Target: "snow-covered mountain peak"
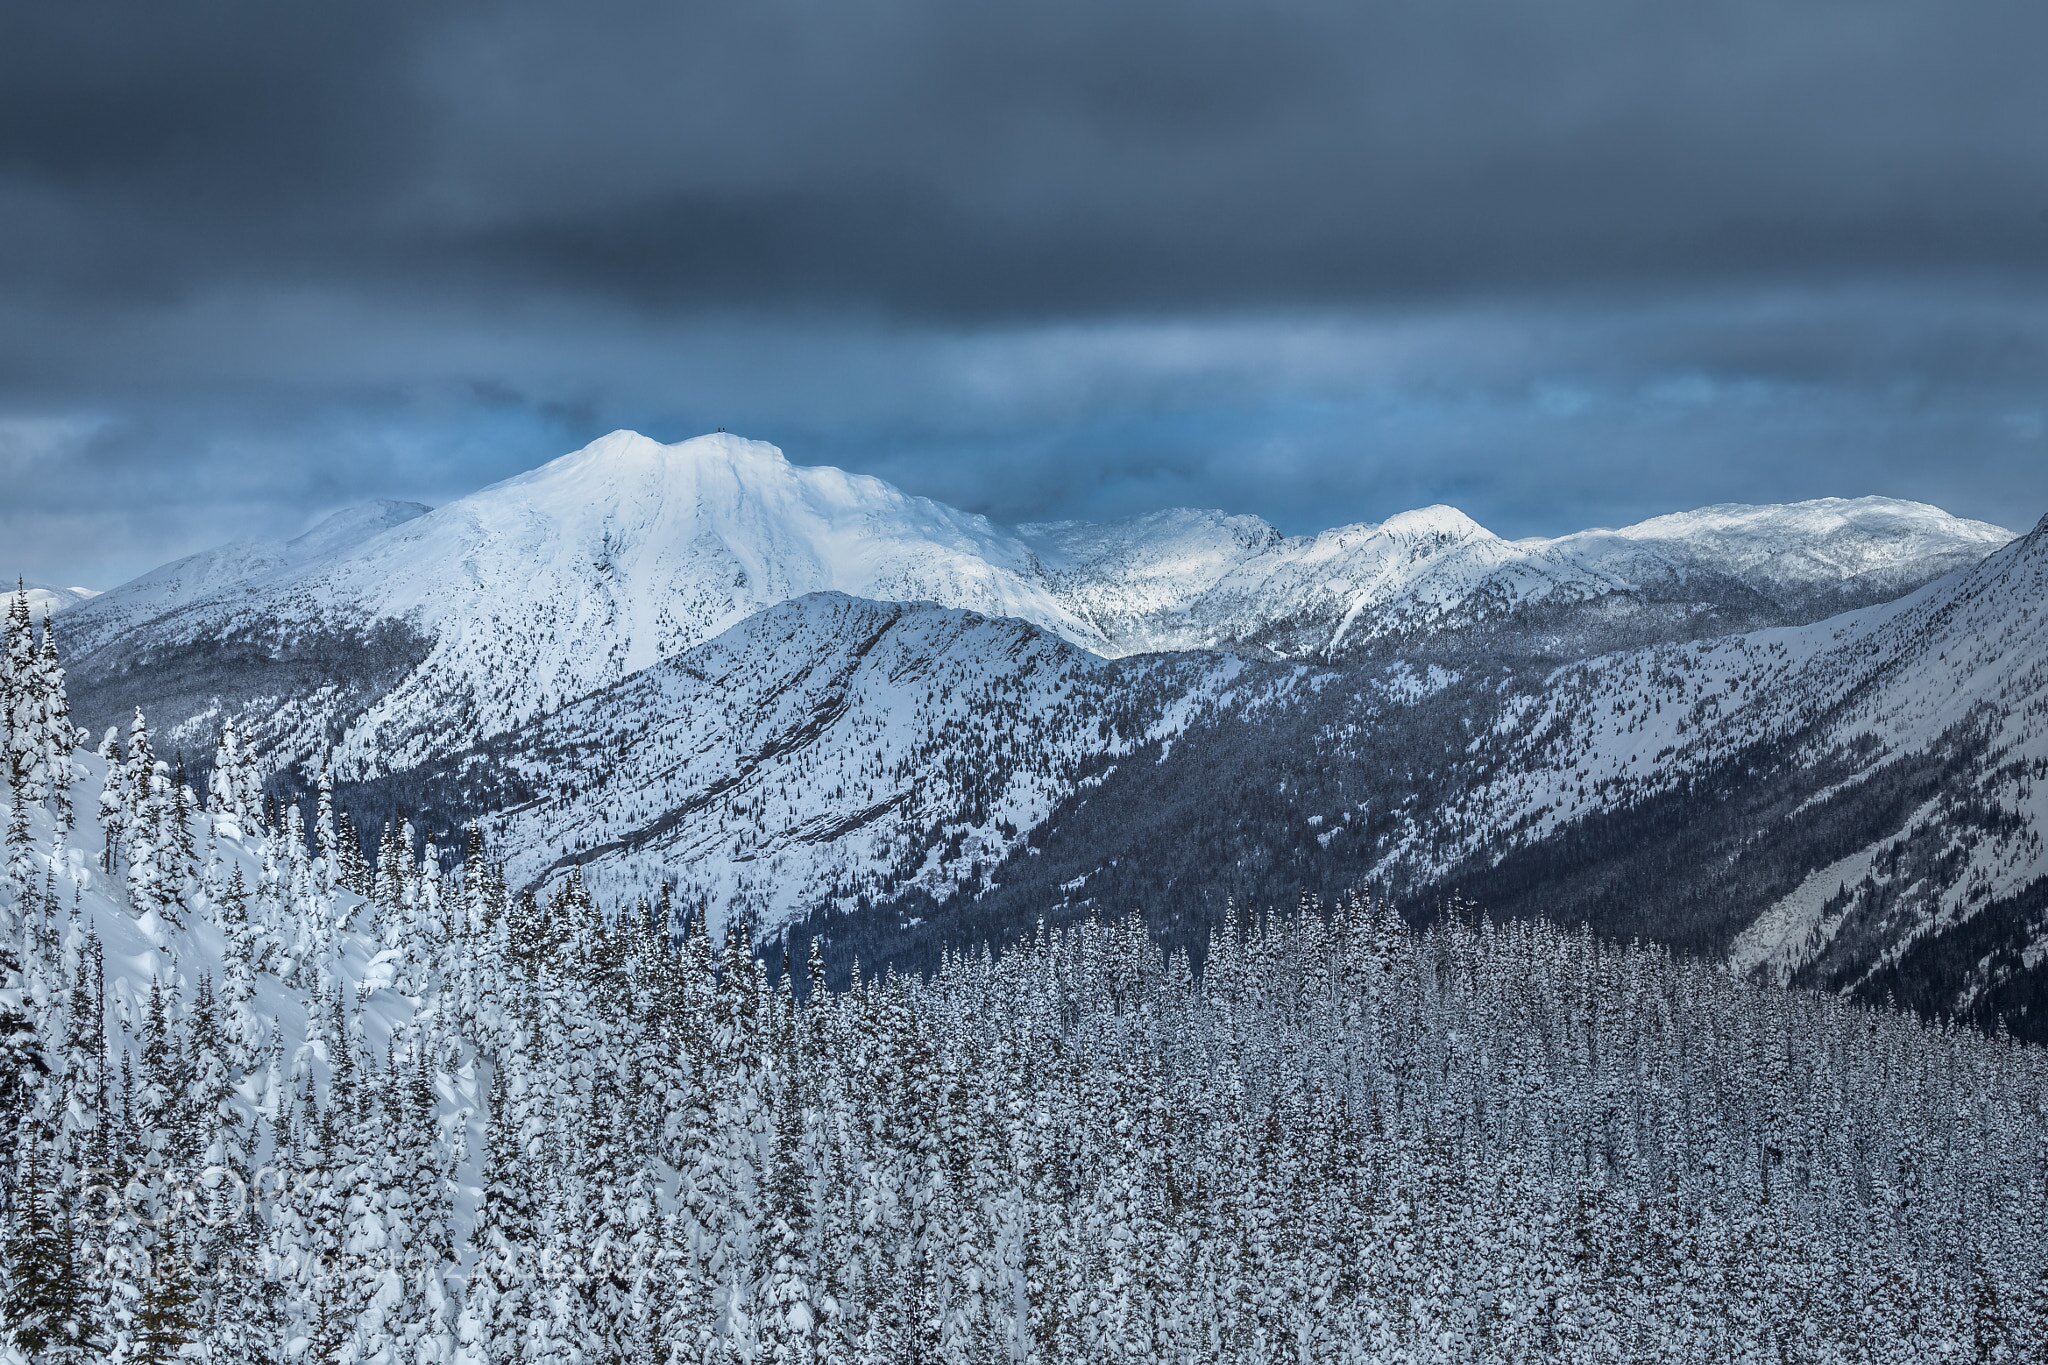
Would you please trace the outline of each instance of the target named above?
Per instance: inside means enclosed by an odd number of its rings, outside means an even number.
[[[986,552],[1007,567],[1025,569],[1033,560],[1024,545],[983,518],[905,493],[882,480],[830,467],[793,465],[775,445],[719,431],[668,444],[630,430],[618,430],[548,463],[449,505],[452,518],[579,527],[596,519],[608,539],[689,540],[709,532],[743,557],[768,557],[798,541],[814,549],[833,541],[842,554],[869,560],[891,558],[891,540],[934,538],[964,553]],[[866,551],[855,542],[877,542]]]
[[[260,600],[224,602],[176,621],[179,641],[201,639],[230,625],[304,639],[324,631],[361,632],[387,624],[413,641],[418,661],[337,749],[350,771],[425,758],[449,741],[448,727],[421,721],[456,705],[486,734],[519,723],[690,648],[765,607],[821,590],[892,602],[923,601],[1028,621],[1086,647],[1101,647],[1101,634],[1057,598],[1029,546],[985,520],[838,468],[794,466],[772,445],[720,432],[669,445],[632,431],[617,431],[526,473],[461,498],[294,574],[270,579]]]
[[[641,469],[706,463],[772,469],[789,467],[788,459],[776,445],[720,431],[668,443],[624,427],[611,432],[537,470],[536,475],[555,467]]]
[[[602,502],[671,483],[686,484],[718,466],[755,477],[775,478],[790,467],[777,447],[724,433],[712,433],[669,444],[631,429],[617,429],[581,447],[461,500],[462,504],[508,491],[546,511],[555,511],[570,502]]]
[[[1436,504],[1395,514],[1373,528],[1376,532],[1393,538],[1447,542],[1477,539],[1498,539],[1493,534],[1459,509],[1443,504]]]

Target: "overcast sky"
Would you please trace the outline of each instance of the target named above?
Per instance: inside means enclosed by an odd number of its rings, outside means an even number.
[[[1113,515],[1181,503],[1257,512],[1294,532],[1447,500],[1504,534],[1555,532],[1719,501],[1887,493],[2024,528],[2048,505],[2048,4],[1917,0],[1273,0],[1224,6],[1196,0],[785,0],[227,4],[14,5],[0,34],[0,569],[99,587],[227,537],[292,533],[324,511],[374,496],[441,502],[628,425],[671,440],[720,425],[1004,519]]]

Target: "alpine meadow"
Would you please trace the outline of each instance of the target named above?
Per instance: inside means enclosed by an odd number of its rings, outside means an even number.
[[[0,19],[0,1173],[0,1365],[1872,1365],[2048,1362],[2048,174],[2048,10],[2016,4],[1386,3],[678,3],[278,6],[111,1]]]

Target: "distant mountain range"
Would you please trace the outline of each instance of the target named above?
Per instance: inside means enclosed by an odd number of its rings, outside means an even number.
[[[31,614],[38,619],[42,619],[92,598],[98,594],[92,589],[76,586],[63,586],[31,581],[22,581],[17,585],[25,592]]]
[[[884,601],[919,601],[1026,621],[1101,656],[1202,648],[1323,661],[1474,647],[1567,658],[1604,646],[1792,621],[1897,595],[2010,541],[2012,533],[1917,504],[1875,499],[1705,511],[1553,540],[1502,541],[1453,509],[1438,507],[1290,539],[1255,519],[1184,510],[1100,526],[1069,523],[1010,530],[865,477],[790,464],[774,447],[721,434],[669,445],[620,431],[531,472],[429,512],[413,503],[379,503],[337,514],[294,542],[240,542],[169,564],[66,614],[73,651],[96,677],[147,666],[153,691],[239,671],[278,714],[258,720],[274,747],[298,759],[331,741],[343,770],[359,775],[411,764],[523,723],[710,639],[758,610],[819,590]],[[331,685],[333,695],[269,694],[266,677],[284,676]],[[212,691],[187,700],[192,715],[212,711]],[[352,666],[323,679],[325,654]],[[375,679],[359,665],[366,646],[375,657]]]
[[[1542,913],[1715,954],[1772,975],[2025,1022],[2048,942],[2043,916],[2043,540],[1881,497],[1705,509],[1551,539],[1503,540],[1445,506],[1294,538],[1255,518],[1180,509],[1117,522],[1001,526],[864,477],[792,465],[773,447],[722,434],[668,445],[623,432],[437,510],[386,502],[340,514],[293,542],[241,544],[187,558],[62,612],[76,714],[97,728],[144,704],[165,748],[203,754],[228,715],[282,766],[330,753],[365,819],[403,807],[433,828],[479,817],[516,878],[544,885],[575,865],[602,895],[651,895],[662,883],[757,924],[912,963],[950,942],[1005,937],[1038,916],[1143,911],[1162,927],[1215,914],[1230,894],[1267,904],[1371,882],[1421,904],[1459,890],[1504,913]]]
[[[1255,518],[1179,510],[1108,524],[1063,523],[1022,528],[1063,598],[1110,642],[1110,653],[1257,646],[1279,657],[1338,659],[1428,644],[1490,627],[1508,629],[1541,651],[1567,654],[1629,635],[1686,636],[1706,628],[1783,623],[1889,598],[1975,560],[2013,538],[2011,532],[1915,503],[1864,497],[1775,506],[1721,506],[1552,539],[1502,540],[1454,508],[1436,506],[1305,537],[1287,537]]]

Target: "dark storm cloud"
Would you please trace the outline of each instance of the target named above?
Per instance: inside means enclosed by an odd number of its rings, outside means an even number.
[[[449,496],[622,423],[673,434],[727,424],[1005,516],[1122,511],[1162,500],[1229,503],[1300,523],[1383,514],[1405,499],[1448,497],[1509,530],[1571,525],[1716,498],[1881,490],[1949,500],[1968,513],[2048,500],[2040,411],[2048,295],[2048,7],[1913,0],[1352,3],[1102,0],[546,4],[163,5],[16,6],[0,39],[0,523],[46,573],[125,573],[231,525],[280,529],[357,495]],[[98,516],[123,547],[82,552]]]
[[[16,269],[110,292],[249,277],[446,284],[453,291],[554,285],[653,304],[845,304],[954,317],[1295,302],[1685,276],[2041,268],[2048,98],[2038,77],[2048,18],[2039,5],[1876,3],[1513,3],[1217,5],[1176,0],[1044,0],[1028,5],[758,3],[563,6],[39,5],[15,16],[0,110],[0,156],[15,194],[52,196]]]

